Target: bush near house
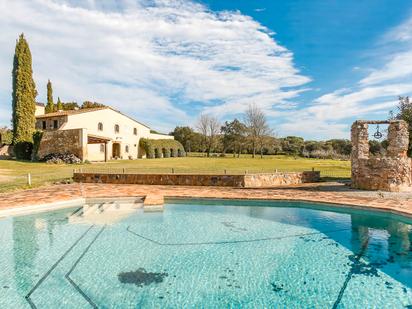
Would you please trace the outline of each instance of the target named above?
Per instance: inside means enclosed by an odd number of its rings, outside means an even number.
[[[180,142],[175,140],[167,139],[161,139],[157,140],[151,139],[140,139],[140,146],[145,149],[146,157],[151,159],[153,158],[157,158],[182,157],[186,156],[184,148]]]
[[[6,128],[2,129],[0,127],[0,146],[3,145],[12,145],[13,135],[12,131]]]

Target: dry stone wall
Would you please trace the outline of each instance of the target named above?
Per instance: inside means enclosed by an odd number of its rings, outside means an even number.
[[[408,126],[406,122],[401,120],[385,121],[359,121],[353,123],[351,130],[352,149],[351,160],[351,169],[352,187],[355,188],[369,190],[378,190],[398,192],[411,190],[411,160],[407,155],[409,140]],[[388,142],[387,155],[383,157],[370,157],[369,153],[368,132],[368,124],[382,124],[388,122]]]
[[[151,185],[173,185],[196,186],[213,186],[236,187],[269,187],[319,181],[321,174],[317,171],[310,171],[306,172],[279,173],[267,174],[228,175],[215,175],[169,174],[128,174],[92,173],[75,173],[74,178],[75,182],[94,183],[134,184]]]

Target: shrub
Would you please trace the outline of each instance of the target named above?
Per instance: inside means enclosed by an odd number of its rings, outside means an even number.
[[[24,141],[22,142],[18,142],[15,144],[13,149],[16,157],[19,160],[31,160],[32,151],[33,147],[33,143],[31,142]]]
[[[0,129],[0,145],[12,145],[13,135],[12,131],[5,128],[6,129]]]
[[[145,149],[146,157],[150,159],[155,158],[159,158],[163,157],[167,158],[171,156],[174,157],[178,157],[185,156],[186,154],[183,147],[181,143],[175,140],[169,139],[161,139],[157,140],[151,139],[140,139],[140,146]]]
[[[77,164],[81,163],[81,161],[78,157],[73,154],[69,153],[51,153],[42,158],[42,161],[45,161],[46,163],[55,164],[60,164],[64,163],[69,164]]]

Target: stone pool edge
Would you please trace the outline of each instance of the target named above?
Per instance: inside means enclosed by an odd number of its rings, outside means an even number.
[[[318,204],[322,205],[326,208],[329,206],[333,208],[342,209],[342,210],[349,209],[353,209],[357,210],[364,211],[378,212],[383,214],[386,213],[392,215],[400,216],[405,218],[412,219],[412,212],[399,210],[391,208],[385,207],[380,207],[357,204],[344,203],[323,201],[319,200],[303,199],[297,199],[277,198],[273,199],[265,198],[236,198],[214,197],[191,197],[169,196],[164,196],[165,203],[170,202],[170,200],[201,200],[220,201],[218,200],[227,201],[233,200],[236,201],[245,201],[268,202],[298,202]],[[302,207],[295,207],[298,208],[304,208]],[[311,209],[313,207],[307,207]],[[317,209],[314,206],[313,209]]]
[[[23,213],[29,207],[35,207],[48,210],[59,209],[54,206],[59,203],[60,208],[64,208],[65,203],[84,202],[80,199],[101,198],[111,198],[134,197],[144,198],[151,195],[152,201],[160,198],[179,199],[209,199],[242,200],[289,201],[298,201],[332,205],[344,209],[349,207],[365,210],[374,210],[402,216],[408,218],[412,217],[412,198],[400,199],[389,196],[384,197],[368,195],[360,195],[356,192],[343,192],[338,190],[328,191],[322,191],[322,186],[345,186],[335,183],[325,183],[275,188],[261,188],[257,189],[205,187],[160,186],[152,185],[124,185],[102,184],[80,184],[58,185],[6,194],[0,194],[0,216],[10,215],[16,212]]]

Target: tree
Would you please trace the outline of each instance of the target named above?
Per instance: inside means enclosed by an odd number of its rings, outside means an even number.
[[[53,95],[52,84],[50,80],[48,80],[47,87],[47,103],[45,109],[45,113],[51,113],[55,111],[55,108],[53,100]]]
[[[294,155],[301,155],[304,147],[304,139],[300,137],[294,136],[288,136],[286,137],[281,139],[281,141],[282,149],[285,154]]]
[[[197,124],[197,128],[202,135],[203,141],[203,151],[206,151],[208,158],[215,147],[218,139],[218,135],[220,130],[220,126],[219,122],[217,118],[211,115],[205,114],[200,114]]]
[[[239,158],[242,149],[242,145],[244,144],[246,132],[247,132],[247,128],[245,124],[236,119],[230,122],[226,121],[224,125],[221,127],[221,131],[223,134],[222,142],[223,144],[223,154],[227,151],[232,151],[234,158],[237,152]]]
[[[64,110],[63,104],[62,103],[59,97],[58,96],[57,105],[57,109],[56,107],[57,111]]]
[[[100,107],[105,107],[105,105],[100,103],[88,101],[84,101],[81,107],[81,109],[93,108]]]
[[[63,110],[74,110],[79,109],[79,106],[77,102],[64,102],[66,103],[62,103]]]
[[[393,119],[403,120],[407,122],[409,127],[409,137],[408,156],[411,157],[412,155],[412,103],[409,98],[409,96],[404,97],[400,96],[397,108],[397,112],[395,115],[393,111],[390,111],[390,118]]]
[[[36,107],[35,103],[35,99],[37,95],[33,78],[32,63],[32,58],[29,46],[23,34],[21,34],[16,44],[13,64],[12,77],[12,113],[13,135],[13,143],[15,146],[15,154],[18,159],[29,159],[31,154],[27,152],[31,151],[29,144],[33,142],[33,133],[35,130],[35,111]]]
[[[183,127],[181,127],[177,126],[174,130],[174,131],[169,134],[173,136],[174,136],[175,140],[179,141],[184,147],[185,148],[187,152],[194,152],[199,151],[201,150],[201,146],[202,136],[191,128],[187,126]]]
[[[245,113],[245,122],[248,129],[248,134],[252,147],[252,157],[255,158],[256,152],[257,147],[259,146],[261,155],[263,158],[263,148],[265,144],[266,137],[271,135],[271,131],[267,123],[266,117],[262,109],[261,109],[255,104],[251,104],[248,108]]]

